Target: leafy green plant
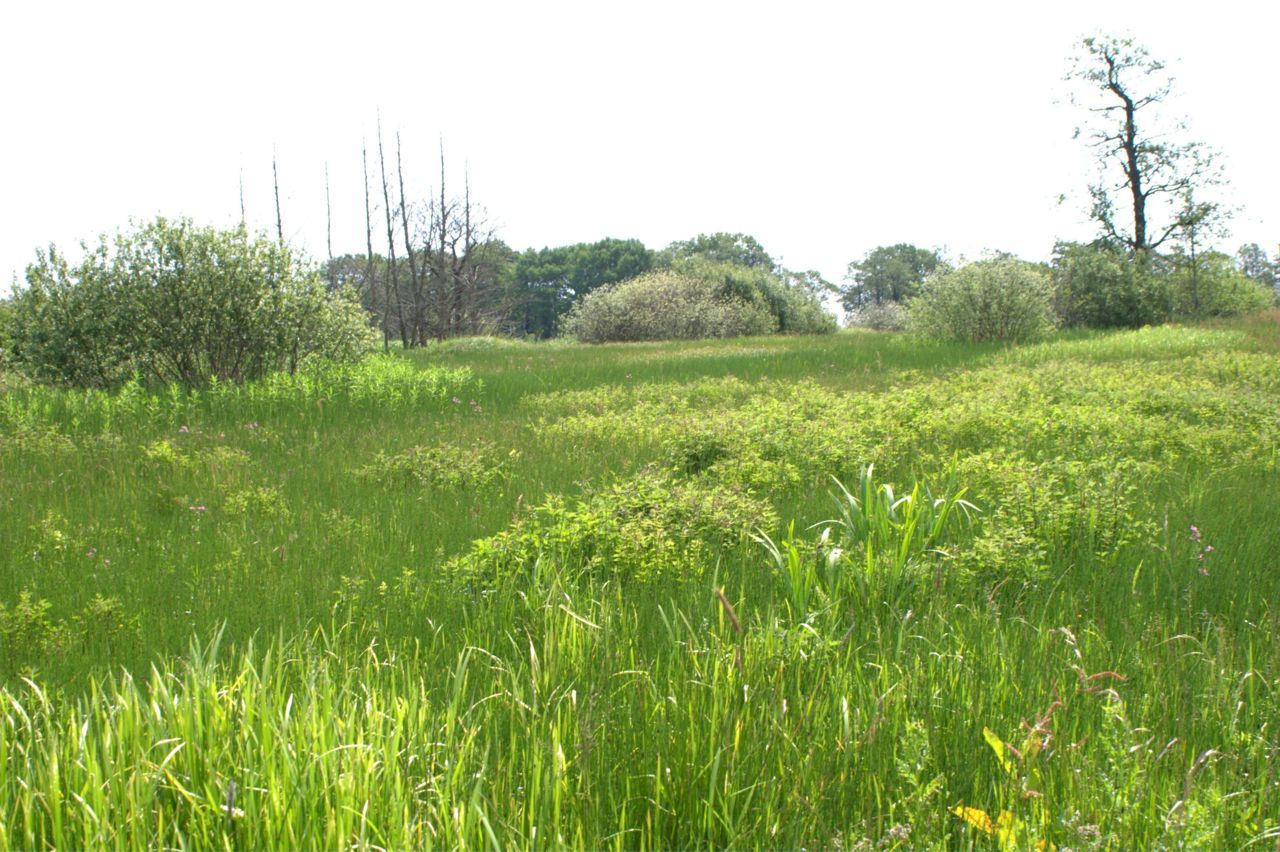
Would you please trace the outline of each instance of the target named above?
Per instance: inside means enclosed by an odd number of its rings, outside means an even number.
[[[1168,275],[1176,313],[1180,316],[1191,318],[1226,316],[1259,312],[1274,307],[1276,303],[1276,291],[1249,278],[1237,269],[1232,257],[1218,252],[1210,252],[1192,257],[1180,252],[1170,259]]]
[[[672,269],[682,275],[714,285],[717,295],[766,311],[773,319],[778,332],[786,334],[815,334],[830,333],[836,330],[835,318],[822,305],[818,293],[797,283],[790,283],[767,267],[750,267],[735,263],[711,260],[705,257],[696,255],[672,262]]]
[[[944,548],[953,543],[955,518],[965,520],[978,509],[963,497],[967,491],[949,486],[943,496],[935,497],[924,483],[917,482],[910,491],[898,496],[890,483],[877,480],[872,464],[865,465],[853,492],[833,476],[839,517],[814,525],[823,530],[818,541],[806,546],[796,541],[794,523],[788,529],[787,537],[777,544],[765,531],[756,531],[754,538],[763,545],[786,589],[786,602],[794,618],[804,619],[810,613],[818,596],[823,597],[825,606],[854,592],[863,603],[878,599],[896,604],[908,588],[931,576],[952,553]]]
[[[51,604],[47,599],[36,600],[29,591],[23,590],[12,607],[0,603],[0,636],[4,643],[4,651],[11,661],[28,661],[64,647],[70,640],[70,630],[64,621],[54,619],[50,614]]]
[[[12,303],[9,298],[0,299],[0,375],[6,373],[10,368],[13,356],[12,348],[14,331],[13,327],[14,319],[14,311]]]
[[[731,547],[746,540],[753,529],[772,526],[777,517],[767,502],[733,487],[705,482],[674,482],[650,471],[604,488],[582,500],[570,501],[554,496],[495,535],[475,541],[467,551],[450,562],[450,572],[492,583],[495,578],[525,576],[526,571],[553,568],[623,577],[685,576],[704,573],[712,546]]]
[[[45,598],[36,599],[30,590],[22,590],[12,606],[0,602],[0,654],[7,658],[8,664],[19,668],[46,661],[52,656],[64,653],[73,643],[86,644],[109,648],[122,642],[137,639],[142,625],[138,616],[126,612],[120,597],[95,594],[85,607],[68,620],[55,617],[52,613],[53,604]]]
[[[1055,247],[1052,270],[1056,314],[1063,327],[1137,327],[1166,321],[1172,315],[1173,305],[1168,281],[1146,256],[1134,258],[1122,247],[1105,242],[1089,244],[1059,242]]]
[[[288,519],[291,513],[279,488],[271,486],[260,486],[236,491],[225,500],[224,510],[230,515],[244,517],[248,519]]]
[[[509,452],[505,460],[499,456],[494,445],[489,442],[465,447],[446,445],[430,447],[415,446],[397,453],[378,452],[373,461],[358,470],[357,476],[382,483],[405,483],[455,489],[466,488],[482,488],[504,475],[504,465],[520,455],[514,450]]]
[[[1106,333],[1082,331],[1011,349],[868,334],[586,347],[521,344],[444,346],[195,391],[131,384],[112,394],[32,386],[0,395],[0,590],[12,643],[0,634],[0,848],[284,847],[867,848],[997,847],[1001,827],[1026,848],[1043,839],[1064,848],[1249,848],[1274,842],[1280,647],[1276,642],[1275,491],[1280,462],[1280,365],[1264,317]],[[387,487],[352,470],[410,448],[492,447],[504,474],[485,487]],[[954,506],[938,534],[939,498],[958,497],[983,511]],[[990,833],[949,809],[985,813]],[[1004,741],[1007,770],[982,729]],[[750,538],[763,531],[781,559]]]
[[[1033,341],[1044,337],[1054,329],[1053,298],[1049,277],[1040,266],[1008,257],[999,257],[972,263],[932,276],[925,281],[921,295],[908,302],[908,324],[912,331],[923,336],[962,341],[995,341],[1005,343]]]
[[[839,529],[845,553],[855,548],[862,551],[863,565],[868,577],[883,569],[894,580],[907,575],[927,555],[948,555],[942,550],[954,513],[959,512],[966,517],[977,508],[964,498],[967,489],[948,488],[946,495],[935,497],[923,483],[917,482],[910,491],[898,496],[890,483],[876,481],[873,465],[868,464],[861,473],[855,494],[837,480],[839,517],[827,523]]]
[[[328,294],[319,276],[283,244],[243,230],[222,231],[161,218],[109,240],[104,236],[75,267],[53,247],[37,256],[13,302],[13,348],[18,365],[37,379],[79,387],[113,388],[136,373],[155,383],[200,387],[214,380],[238,383],[284,369],[293,372],[309,356],[351,360],[371,349],[376,339],[361,308],[350,293]]]
[[[564,320],[564,333],[583,342],[632,341],[726,337],[770,333],[777,330],[776,321],[765,307],[724,292],[717,281],[664,270],[645,274],[628,281],[599,288],[586,296],[571,309]]]

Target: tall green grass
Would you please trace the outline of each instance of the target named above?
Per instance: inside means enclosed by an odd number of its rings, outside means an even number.
[[[1276,843],[1280,830],[1276,536],[1280,528],[1280,363],[1260,319],[1229,326],[1073,336],[1022,350],[925,346],[889,334],[603,347],[455,344],[334,375],[188,394],[131,388],[116,397],[17,386],[0,404],[0,845],[16,847],[666,847],[881,848],[1000,846],[1235,848]]]

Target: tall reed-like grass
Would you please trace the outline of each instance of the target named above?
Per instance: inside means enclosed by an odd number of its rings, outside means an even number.
[[[0,400],[0,847],[672,847],[887,848],[1005,846],[1234,848],[1272,845],[1280,834],[1276,732],[1280,716],[1275,530],[1280,527],[1280,364],[1250,327],[1075,335],[1025,350],[922,346],[886,334],[583,348],[500,344],[440,347],[340,371],[188,393],[130,388],[112,397],[18,386]]]

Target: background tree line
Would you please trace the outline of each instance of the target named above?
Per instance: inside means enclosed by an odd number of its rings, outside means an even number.
[[[1088,243],[1058,241],[1050,263],[1012,265],[1002,256],[954,270],[940,252],[905,244],[878,247],[850,265],[841,297],[851,323],[885,330],[909,326],[948,336],[1002,338],[1016,328],[1024,338],[1050,327],[1127,327],[1259,310],[1276,304],[1280,255],[1273,259],[1257,244],[1242,245],[1234,257],[1219,250],[1232,211],[1213,195],[1226,182],[1214,151],[1187,136],[1187,124],[1160,112],[1174,90],[1165,65],[1131,40],[1097,36],[1083,39],[1066,78],[1077,86],[1073,99],[1085,118],[1077,132],[1095,153],[1097,177],[1088,187],[1089,214],[1098,236]],[[1016,310],[1028,314],[1016,322],[1002,313]],[[978,328],[1007,330],[978,332]]]
[[[499,334],[546,340],[564,332],[569,313],[595,291],[664,270],[695,279],[718,278],[721,293],[767,303],[774,331],[797,331],[835,324],[833,319],[820,319],[823,297],[838,290],[814,271],[796,272],[779,266],[756,239],[746,234],[704,233],[655,251],[636,239],[605,238],[597,241],[516,251],[488,231],[468,243],[465,239],[448,244],[444,252],[426,236],[441,232],[442,224],[432,219],[446,202],[415,206],[387,193],[393,212],[385,252],[372,248],[369,254],[347,254],[329,259],[325,274],[333,289],[351,288],[382,329],[385,339],[413,348],[430,340],[462,335]],[[467,212],[479,222],[475,206],[464,195],[453,217],[465,219]],[[455,309],[445,314],[438,310],[441,293],[449,294],[444,303]],[[407,216],[409,224],[397,231],[393,224]],[[802,330],[799,315],[813,315]]]
[[[654,250],[635,239],[614,238],[518,252],[500,239],[464,175],[460,191],[450,182],[441,145],[438,187],[419,199],[408,196],[400,134],[388,145],[379,122],[373,148],[362,146],[366,251],[335,256],[329,227],[326,263],[316,267],[285,244],[277,166],[273,155],[276,236],[250,234],[244,224],[243,186],[240,227],[226,232],[162,218],[84,247],[84,259],[74,264],[52,245],[27,268],[26,285],[0,305],[0,356],[37,379],[104,388],[141,374],[160,382],[241,381],[317,357],[356,358],[380,336],[382,346],[412,348],[457,336],[495,333],[541,339],[566,334],[587,342],[774,333],[822,333],[836,328],[824,302],[837,294],[851,324],[971,339],[1026,340],[1055,327],[1126,327],[1258,310],[1275,305],[1280,261],[1253,243],[1228,256],[1219,249],[1232,211],[1214,195],[1225,182],[1214,151],[1187,137],[1185,125],[1160,112],[1174,89],[1163,64],[1130,40],[1095,37],[1083,39],[1067,78],[1076,84],[1084,119],[1078,133],[1096,154],[1097,178],[1088,186],[1089,214],[1098,229],[1093,242],[1058,242],[1048,263],[1033,263],[1002,255],[955,267],[941,252],[904,243],[874,248],[849,266],[843,286],[837,287],[816,272],[787,270],[750,234],[718,232],[698,235]]]

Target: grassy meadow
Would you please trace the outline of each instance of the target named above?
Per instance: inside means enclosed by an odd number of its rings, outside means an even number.
[[[71,392],[7,381],[0,396],[0,847],[481,848],[1276,848],[1280,828],[1280,314],[1211,325],[1065,335],[1020,348],[937,344],[873,333],[588,347],[475,339],[201,392]]]

